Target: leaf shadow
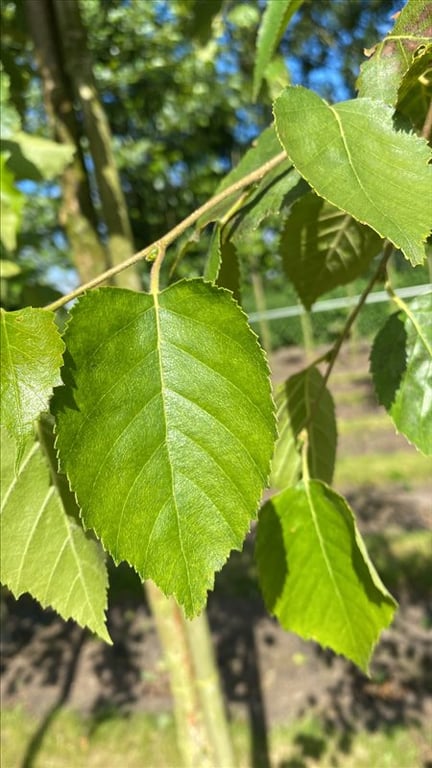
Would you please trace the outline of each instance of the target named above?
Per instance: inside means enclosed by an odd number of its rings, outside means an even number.
[[[61,376],[63,384],[54,388],[53,396],[50,405],[50,411],[55,417],[59,412],[63,413],[68,409],[79,411],[79,408],[75,400],[74,391],[76,388],[76,382],[74,377],[74,373],[77,369],[75,362],[69,350],[66,347],[63,357],[63,365],[61,371]]]
[[[384,406],[386,410],[390,410],[394,402],[407,366],[406,348],[407,344],[407,335],[405,327],[399,313],[394,313],[388,319],[375,338],[371,354],[371,369],[373,374],[375,387],[380,404]]]

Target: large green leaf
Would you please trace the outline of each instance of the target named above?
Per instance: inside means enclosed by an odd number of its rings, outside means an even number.
[[[315,366],[311,366],[289,378],[276,392],[277,417],[279,436],[276,442],[272,465],[271,486],[280,489],[296,484],[300,474],[301,459],[297,444],[297,439],[302,430],[306,428],[308,439],[308,469],[311,477],[331,483],[333,476],[336,455],[337,435],[334,404],[332,396],[324,384],[323,377]]]
[[[17,460],[19,464],[23,442],[32,431],[32,424],[41,412],[46,411],[53,388],[61,382],[60,373],[64,345],[54,321],[54,313],[40,309],[26,308],[18,311],[10,312],[0,309],[1,367],[1,424],[7,428],[18,444]]]
[[[267,68],[291,18],[303,3],[303,0],[267,0],[267,3],[258,33],[257,42],[257,50],[254,70],[253,87],[253,99],[256,100]]]
[[[421,45],[429,43],[432,35],[432,0],[408,0],[398,17],[393,30],[371,51],[372,55],[370,59],[362,65],[360,77],[357,82],[360,97],[367,97],[379,100],[392,105],[396,104],[399,85],[402,77],[409,67],[416,51]]]
[[[1,514],[1,538],[2,542],[1,581],[18,597],[28,591],[45,607],[53,607],[65,620],[72,618],[81,625],[86,626],[106,641],[110,640],[105,624],[108,580],[103,553],[99,544],[87,536],[78,522],[72,494],[70,494],[67,507],[52,481],[48,464],[39,442],[31,439],[27,440],[19,473],[15,475],[15,443],[3,428],[1,434],[1,481],[2,491]]]
[[[314,93],[303,87],[291,87],[286,89],[276,101],[274,109],[277,129],[281,142],[296,167],[321,197],[373,229],[403,251],[413,265],[422,263],[425,256],[424,242],[431,228],[430,201],[432,186],[432,165],[427,165],[432,156],[425,140],[395,129],[392,120],[393,110],[385,104],[368,99],[356,99],[331,106]]]
[[[320,481],[312,480],[286,490],[269,500],[261,511],[257,535],[257,556],[260,583],[267,607],[278,619],[284,628],[295,632],[306,639],[313,639],[354,661],[362,670],[367,671],[371,653],[381,631],[389,625],[394,614],[395,602],[384,586],[370,561],[355,522],[353,514],[345,500]]]
[[[432,456],[432,293],[416,298],[406,307],[407,311],[393,314],[376,336],[371,355],[371,370],[379,402],[385,406],[397,429],[424,454]]]
[[[293,283],[304,305],[308,309],[319,296],[337,286],[345,284],[361,274],[381,248],[382,240],[374,231],[358,222],[352,217],[310,192],[295,203],[286,221],[281,238],[280,251],[286,273]]]
[[[65,389],[60,390],[56,406],[59,456],[80,504],[85,525],[93,528],[115,560],[128,560],[143,578],[151,578],[167,594],[174,594],[190,617],[202,609],[216,570],[220,569],[232,548],[240,548],[256,509],[268,476],[275,435],[275,423],[266,361],[242,311],[227,292],[200,280],[177,282],[158,295],[136,294],[126,290],[105,288],[84,296],[74,308],[66,333],[67,357],[64,372]]]

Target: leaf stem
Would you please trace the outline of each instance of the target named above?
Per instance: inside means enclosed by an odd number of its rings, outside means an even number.
[[[330,350],[329,355],[329,362],[323,378],[322,389],[327,383],[337,359],[338,355],[343,344],[348,335],[350,330],[358,316],[368,296],[377,280],[382,276],[388,261],[392,253],[394,248],[393,244],[387,241],[384,247],[383,255],[376,269],[362,293],[358,302],[349,315],[342,330],[333,346]],[[320,394],[316,400],[319,400]]]
[[[392,300],[396,305],[410,320],[415,329],[418,336],[422,341],[430,356],[432,356],[432,349],[421,328],[414,313],[413,313],[408,305],[404,302],[402,298],[395,293],[389,281],[387,281],[385,285],[387,292]]]
[[[116,265],[52,303],[46,306],[46,310],[55,311],[88,290],[94,288],[125,269],[143,260],[153,261],[155,250],[157,255],[153,265],[151,281],[153,281],[152,292],[159,289],[158,279],[160,269],[167,247],[172,243],[190,227],[197,222],[199,218],[231,195],[260,180],[274,168],[278,166],[287,156],[285,151],[283,151],[253,171],[211,198],[188,216],[162,237],[130,257],[120,264]]]
[[[387,241],[384,247],[383,254],[377,267],[362,293],[358,302],[348,317],[342,330],[333,346],[325,353],[316,359],[307,367],[310,368],[325,360],[328,364],[322,380],[321,385],[311,409],[310,413],[303,423],[303,429],[306,430],[309,425],[313,420],[328,381],[335,364],[341,348],[351,328],[365,303],[368,296],[376,282],[384,272],[388,261],[393,252],[394,248],[393,244]]]

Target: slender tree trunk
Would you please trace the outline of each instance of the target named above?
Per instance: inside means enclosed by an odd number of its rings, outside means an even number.
[[[110,258],[113,265],[121,263],[134,253],[134,246],[127,208],[112,148],[112,137],[105,111],[98,95],[94,80],[92,57],[87,44],[86,31],[83,25],[77,0],[52,0],[55,16],[57,23],[66,70],[72,84],[74,94],[79,101],[82,111],[85,135],[88,139],[100,198],[103,218],[107,228]],[[119,274],[116,281],[118,285],[140,291],[141,285],[137,272],[133,268]]]
[[[65,171],[62,177],[62,186],[63,196],[59,222],[64,226],[71,247],[72,257],[82,282],[86,282],[104,271],[109,265],[108,255],[101,243],[97,231],[97,222],[92,202],[80,144],[80,131],[73,106],[73,96],[69,81],[63,67],[61,53],[58,46],[58,36],[50,0],[23,0],[29,32],[34,44],[35,54],[42,80],[45,106],[56,139],[62,143],[72,144],[76,148],[75,160]]]
[[[146,590],[154,616],[169,672],[177,734],[178,745],[185,768],[215,768],[216,764],[212,760],[209,741],[195,683],[195,677],[182,612],[172,599],[167,599],[150,580],[146,585]]]
[[[185,621],[185,627],[192,660],[194,667],[196,684],[206,725],[207,734],[211,744],[213,759],[213,766],[224,768],[232,768],[236,765],[231,738],[220,683],[220,678],[214,654],[208,621],[207,614],[204,612],[191,621]]]

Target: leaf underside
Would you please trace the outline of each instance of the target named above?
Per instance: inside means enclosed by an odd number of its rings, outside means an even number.
[[[86,535],[74,514],[67,513],[59,494],[51,480],[49,468],[39,442],[31,438],[26,442],[24,454],[18,474],[14,472],[15,454],[15,443],[3,427],[1,431],[1,480],[2,492],[1,515],[1,539],[2,543],[1,580],[17,598],[25,592],[30,592],[45,608],[52,607],[66,620],[72,618],[82,626],[86,626],[107,642],[111,642],[105,624],[108,580],[104,558],[100,545]]]
[[[215,571],[221,568],[232,548],[240,548],[267,480],[275,433],[274,416],[266,360],[242,312],[227,292],[200,280],[178,282],[156,296],[107,287],[84,296],[75,306],[65,336],[67,352],[63,376],[65,385],[56,398],[57,440],[60,461],[79,500],[85,525],[92,528],[116,561],[127,560],[143,578],[151,578],[167,594],[174,594],[189,616],[197,614],[205,604],[207,590],[213,585]]]
[[[354,520],[353,514],[345,500],[320,481],[312,480],[284,491],[267,502],[260,513],[256,550],[260,583],[268,610],[276,616],[284,628],[295,632],[305,639],[312,639],[350,659],[366,672],[372,651],[381,631],[391,623],[396,603],[385,588],[370,561]]]
[[[376,336],[371,354],[371,370],[378,399],[388,412],[398,430],[425,455],[432,455],[432,293],[414,299],[407,307],[407,313],[401,312],[393,314]]]
[[[310,476],[328,483],[332,481],[335,463],[337,439],[335,412],[333,399],[329,391],[324,385],[323,378],[316,367],[312,366],[290,377],[285,383],[280,386],[275,396],[279,437],[276,442],[272,464],[271,481],[272,487],[280,489],[296,484],[300,474],[301,458],[297,445],[297,439],[301,431],[306,427],[308,438],[308,466]]]
[[[358,96],[373,98],[392,105],[396,105],[398,90],[402,76],[406,74],[414,59],[418,50],[429,43],[432,35],[432,0],[408,0],[397,17],[393,30],[376,46],[370,59],[361,66],[360,75],[357,82]]]
[[[319,296],[335,287],[348,283],[363,273],[372,259],[381,249],[382,241],[378,234],[368,227],[361,224],[348,214],[340,210],[316,195],[311,191],[295,203],[286,221],[282,235],[280,250],[285,271],[295,287],[305,307],[309,309]]]
[[[393,110],[384,104],[370,99],[357,99],[330,106],[317,95],[305,88],[298,86],[287,88],[275,102],[274,110],[277,130],[281,143],[297,169],[319,195],[336,207],[348,213],[360,222],[368,225],[382,237],[388,238],[396,247],[401,249],[414,266],[423,262],[425,257],[424,241],[431,229],[430,202],[432,179],[431,153],[425,140],[412,134],[396,130],[392,122]]]

